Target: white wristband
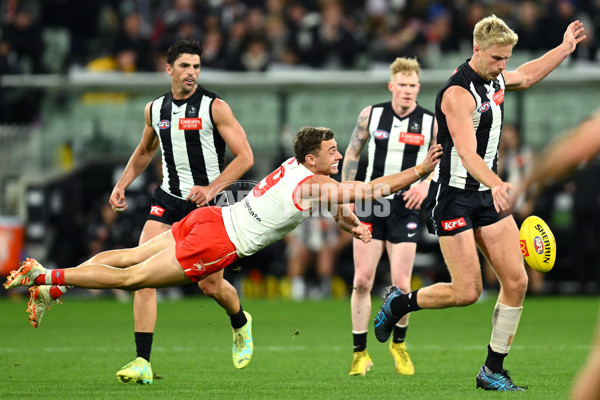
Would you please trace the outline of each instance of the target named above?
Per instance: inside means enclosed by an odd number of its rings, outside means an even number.
[[[417,168],[415,165],[414,169],[415,175],[420,179],[423,177],[418,173]]]

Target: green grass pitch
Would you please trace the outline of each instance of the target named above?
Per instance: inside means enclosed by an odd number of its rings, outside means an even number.
[[[45,316],[39,329],[32,328],[27,321],[25,297],[17,301],[0,298],[0,399],[351,399],[480,399],[484,398],[567,399],[574,377],[589,351],[598,313],[598,299],[594,297],[544,297],[527,299],[518,332],[505,365],[517,384],[530,386],[525,393],[493,393],[475,389],[475,376],[484,360],[491,331],[491,315],[495,300],[489,299],[465,308],[420,311],[412,315],[406,343],[416,368],[416,375],[407,377],[397,375],[386,345],[377,342],[370,327],[367,347],[375,365],[365,377],[351,377],[347,375],[352,356],[352,343],[349,299],[338,300],[295,302],[272,300],[243,300],[244,308],[253,315],[255,351],[252,363],[244,370],[234,370],[231,359],[231,330],[224,312],[209,298],[197,297],[159,303],[159,315],[151,361],[155,373],[162,377],[150,385],[122,384],[115,379],[115,372],[134,357],[132,303],[119,303],[111,299],[84,299],[66,295],[62,304],[55,305]],[[381,304],[381,298],[373,298],[373,314]]]

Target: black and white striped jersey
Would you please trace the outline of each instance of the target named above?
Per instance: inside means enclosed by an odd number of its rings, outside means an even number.
[[[449,131],[446,118],[441,109],[441,102],[445,91],[452,86],[459,86],[470,92],[477,104],[472,118],[477,144],[476,152],[493,172],[497,172],[498,150],[504,114],[504,101],[505,83],[503,75],[492,81],[485,81],[469,66],[468,61],[459,66],[455,72],[437,93],[435,110],[438,126],[437,142],[443,146],[443,155],[435,171],[434,180],[443,184],[462,189],[483,191],[490,189],[471,176],[461,162]]]
[[[181,199],[185,199],[194,185],[206,186],[216,179],[224,168],[225,142],[214,125],[212,115],[212,104],[217,95],[198,86],[192,96],[183,100],[174,100],[171,91],[153,101],[150,110],[151,122],[160,140],[162,155],[162,163],[163,177],[161,188],[168,193]]]
[[[396,173],[415,166],[424,160],[430,146],[433,134],[434,120],[434,114],[417,104],[415,110],[405,117],[401,119],[393,110],[391,101],[373,105],[369,116],[368,127],[370,138],[368,146],[368,163],[365,182],[368,182],[385,175]]]

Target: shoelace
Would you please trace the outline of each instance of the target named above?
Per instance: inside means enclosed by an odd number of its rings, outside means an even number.
[[[523,389],[528,389],[528,386],[519,386],[515,384],[510,376],[510,372],[508,370],[504,369],[499,373],[503,376],[515,387],[519,387]]]

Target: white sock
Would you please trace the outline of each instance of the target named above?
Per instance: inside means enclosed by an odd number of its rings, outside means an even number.
[[[306,286],[305,282],[303,278],[299,276],[297,276],[291,279],[291,296],[292,300],[303,300],[305,297]]]
[[[508,353],[518,326],[523,307],[510,307],[498,302],[495,305],[492,321],[493,329],[491,337],[490,346],[493,351],[497,353],[504,354]]]

